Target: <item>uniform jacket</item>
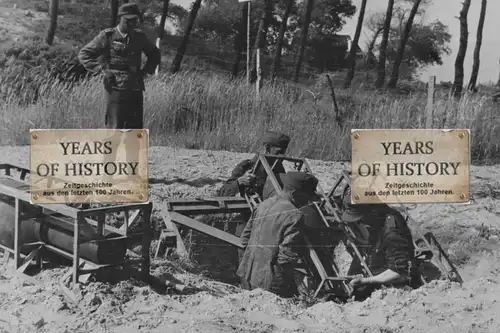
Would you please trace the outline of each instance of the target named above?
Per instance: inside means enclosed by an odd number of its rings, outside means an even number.
[[[259,155],[257,154],[251,159],[247,159],[239,163],[233,170],[230,177],[228,179],[218,191],[218,196],[226,196],[224,197],[234,196],[239,193],[243,198],[247,187],[237,184],[237,179],[242,176],[247,172],[251,170],[258,161]],[[252,189],[262,197],[263,193],[264,186],[267,179],[267,174],[263,167],[259,167],[255,172],[256,176],[256,180],[254,185]],[[275,174],[286,173],[281,163],[278,163],[274,169]],[[267,197],[263,197],[263,199],[267,199]]]
[[[374,221],[374,224],[380,223],[382,226],[378,232],[370,232],[370,239],[371,249],[368,256],[367,263],[373,274],[376,275],[381,273],[388,269],[410,279],[409,281],[415,277],[416,272],[415,251],[411,232],[403,216],[397,211],[393,209],[389,209],[384,215],[378,218],[380,222]]]
[[[304,245],[303,234],[304,213],[297,209],[289,199],[284,196],[275,196],[262,202],[254,212],[241,235],[241,239],[245,250],[236,274],[249,285],[251,289],[260,288],[282,295],[286,294],[293,281],[293,273],[288,268],[293,266],[303,254]]]
[[[152,74],[160,63],[161,59],[161,54],[159,50],[147,37],[142,31],[137,29],[132,36],[124,36],[119,32],[117,27],[106,29],[102,31],[91,41],[80,50],[78,57],[80,62],[88,71],[96,73],[102,70],[109,70],[115,75],[116,83],[111,87],[116,90],[144,90],[144,85],[142,71]],[[147,57],[147,62],[141,71],[141,57],[143,52]]]

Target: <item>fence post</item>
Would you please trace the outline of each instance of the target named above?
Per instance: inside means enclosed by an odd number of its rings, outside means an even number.
[[[261,50],[260,46],[257,50],[256,59],[257,78],[256,87],[256,95],[258,99],[260,95],[260,91],[262,87],[262,77],[261,58]]]
[[[434,112],[434,107],[433,109],[434,104],[435,86],[436,78],[435,76],[431,76],[429,77],[428,86],[428,91],[427,95],[428,95],[426,110],[426,128],[432,128],[433,124]]]

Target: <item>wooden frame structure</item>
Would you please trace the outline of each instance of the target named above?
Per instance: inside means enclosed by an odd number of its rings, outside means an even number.
[[[262,199],[255,193],[245,193],[245,198],[231,197],[219,197],[199,199],[178,199],[168,200],[160,208],[167,229],[174,232],[177,237],[177,254],[185,254],[185,248],[176,225],[186,227],[216,238],[241,249],[243,247],[239,238],[231,234],[196,220],[190,216],[212,214],[249,212],[257,207]],[[338,290],[339,285],[344,294],[349,294],[351,290],[347,282],[351,277],[340,276],[340,271],[332,256],[326,262],[324,253],[328,253],[322,245],[315,245],[306,239],[310,256],[306,260],[306,269],[296,268],[300,272],[319,280],[318,286],[314,292],[315,297],[325,286],[332,290]],[[263,167],[273,186],[276,193],[280,193],[282,189],[275,175],[273,170],[279,163],[285,161],[293,163],[295,170],[311,173],[311,167],[305,159],[273,155],[260,155],[252,170],[255,174],[259,167]],[[341,225],[340,219],[337,213],[338,208],[332,205],[322,188],[318,185],[319,192],[323,195],[321,202],[316,202],[315,206],[325,225],[325,230],[333,230],[341,235],[345,234],[345,229]],[[359,254],[358,250],[354,244],[349,243],[355,250]],[[273,165],[269,164],[269,160],[274,160]],[[367,266],[365,265],[367,272],[371,274]]]
[[[233,235],[194,219],[192,216],[212,214],[249,212],[255,209],[262,200],[257,193],[245,193],[245,198],[233,197],[222,197],[168,200],[160,207],[166,227],[177,236],[177,251],[180,255],[187,253],[176,225],[183,226],[221,240],[238,248],[243,248],[240,239]],[[324,224],[326,230],[336,233],[349,251],[355,257],[359,260],[364,276],[374,276],[366,263],[364,254],[359,250],[356,244],[356,236],[351,227],[340,219],[340,213],[342,209],[341,195],[336,194],[339,190],[343,191],[350,182],[350,175],[343,171],[330,191],[326,193],[318,183],[317,189],[322,198],[313,204]],[[306,269],[296,269],[317,280],[318,284],[314,292],[315,297],[324,289],[339,295],[350,295],[352,291],[348,283],[352,276],[341,276],[340,271],[331,253],[324,247],[330,244],[312,244],[306,236],[306,241],[308,248],[308,256],[306,260]],[[295,170],[308,173],[312,173],[309,163],[304,159],[285,156],[271,155],[260,155],[252,170],[254,174],[260,167],[264,169],[276,193],[281,193],[282,189],[274,171],[277,165],[285,161],[293,163]],[[433,236],[427,236],[423,239],[431,250],[435,257],[448,259],[442,250],[436,255],[436,249],[441,247]],[[460,277],[449,260],[445,260],[449,265],[454,273],[446,277],[453,279],[453,274],[461,281]],[[429,250],[420,248],[421,254],[428,254]],[[348,183],[342,187],[341,184],[344,179]]]
[[[185,256],[187,252],[181,236],[176,224],[197,231],[201,233],[221,240],[226,243],[241,249],[243,246],[240,239],[234,235],[196,220],[191,216],[227,213],[235,213],[250,212],[250,206],[244,198],[232,197],[213,197],[215,198],[191,199],[175,199],[169,200],[158,206],[167,230],[175,235],[177,243],[176,248],[178,255]],[[162,246],[158,243],[158,249]],[[159,252],[157,249],[157,256]]]
[[[149,251],[151,240],[151,223],[152,203],[131,204],[82,209],[78,209],[64,204],[38,204],[34,205],[30,203],[30,183],[26,178],[30,175],[30,171],[22,167],[10,164],[0,164],[0,170],[4,170],[4,175],[0,176],[0,194],[15,199],[15,228],[14,233],[15,237],[13,249],[0,245],[1,250],[14,254],[15,266],[18,273],[23,273],[34,258],[38,259],[36,263],[40,264],[43,250],[47,250],[73,261],[72,280],[74,284],[78,283],[80,276],[89,274],[105,267],[131,265],[139,262],[141,266],[140,275],[145,281],[150,277],[150,262]],[[21,220],[41,215],[51,215],[59,217],[61,222],[69,224],[73,230],[73,252],[69,252],[43,242],[21,244],[19,234]],[[120,239],[131,240],[141,236],[142,250],[139,260],[125,259],[121,262],[110,264],[100,265],[80,257],[80,244],[86,242],[105,242]],[[119,229],[105,224],[105,216],[116,212],[122,212],[126,215],[124,225]],[[133,234],[129,234],[128,229],[135,222],[142,216],[142,227],[140,232]],[[35,248],[21,260],[21,250],[23,247]],[[105,229],[121,236],[104,239],[104,233]],[[29,208],[27,212],[23,210],[22,206]],[[17,170],[17,176],[12,173]]]

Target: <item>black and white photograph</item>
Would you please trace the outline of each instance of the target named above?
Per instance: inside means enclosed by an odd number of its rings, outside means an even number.
[[[496,16],[500,11],[499,0],[0,0],[0,333],[234,333],[434,333],[500,333],[500,35]]]

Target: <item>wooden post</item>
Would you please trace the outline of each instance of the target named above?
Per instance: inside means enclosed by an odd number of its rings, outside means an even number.
[[[72,280],[73,286],[77,284],[78,283],[79,269],[79,257],[80,253],[79,249],[80,237],[80,224],[83,224],[84,222],[85,217],[78,214],[76,220],[75,218],[74,231],[73,254],[73,265]]]
[[[21,263],[20,252],[21,245],[20,242],[20,206],[21,202],[20,201],[17,197],[15,200],[15,220],[14,241],[14,253],[15,269],[18,269]]]
[[[251,85],[250,84],[251,82],[250,75],[250,68],[251,68],[250,64],[251,58],[250,54],[251,50],[250,44],[251,16],[251,1],[248,1],[247,20],[247,49],[246,70],[246,74],[247,84]]]
[[[259,95],[262,85],[262,72],[260,54],[261,48],[260,50],[260,46],[257,50],[256,57],[256,66],[257,74],[256,91],[256,95],[258,99]]]
[[[426,111],[426,128],[428,129],[432,128],[433,124],[434,112],[434,107],[433,109],[434,104],[435,86],[436,78],[435,76],[431,76],[429,77],[428,88],[428,95]]]
[[[143,227],[142,231],[143,233],[141,242],[142,248],[142,254],[141,273],[143,281],[148,281],[150,277],[150,256],[151,236],[152,230],[151,221],[152,207],[152,203],[149,203],[147,206],[143,207],[142,213],[143,219]]]

